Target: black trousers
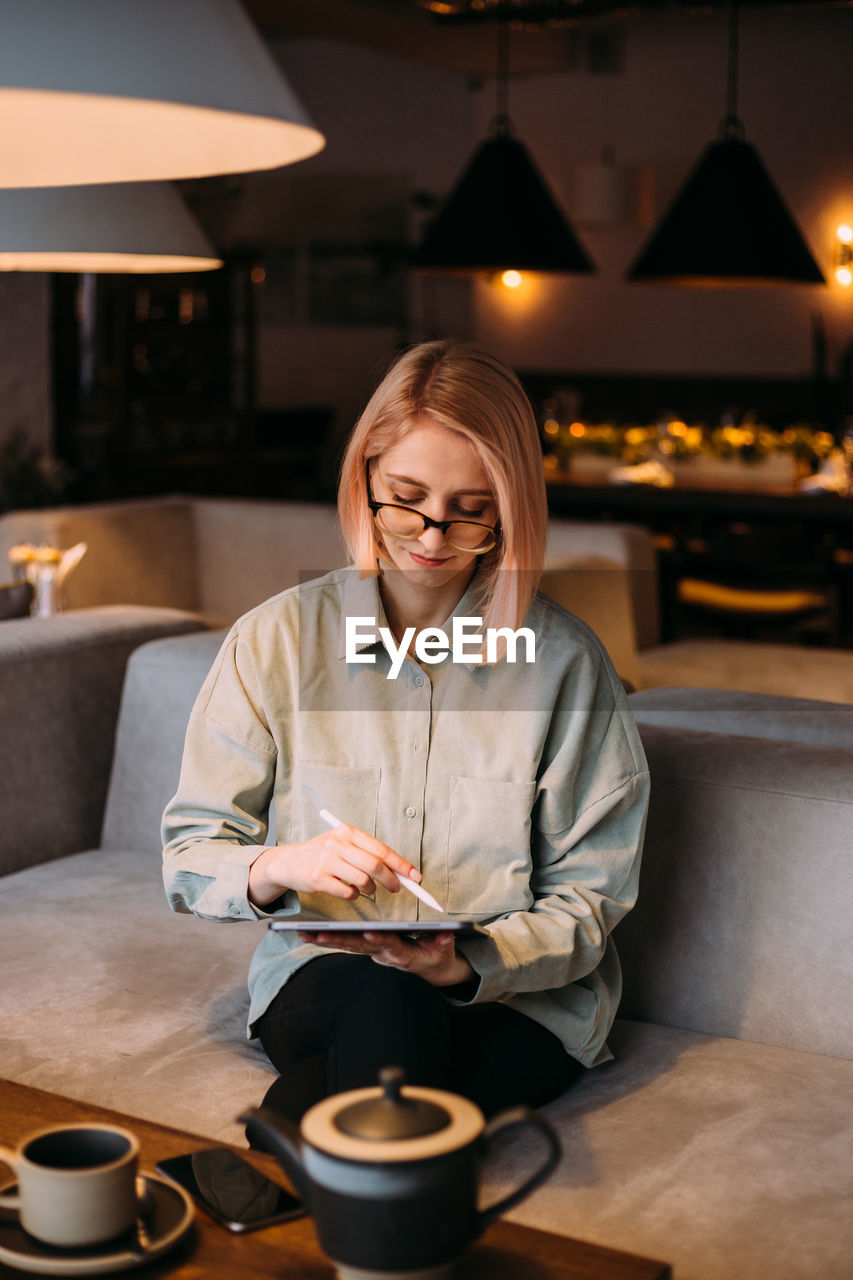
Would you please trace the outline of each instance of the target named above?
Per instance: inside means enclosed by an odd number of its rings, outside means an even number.
[[[267,1093],[263,1104],[297,1122],[311,1105],[331,1094],[376,1084],[382,1066],[402,1066],[408,1083],[450,1090],[472,1099],[489,1116],[510,1105],[540,1106],[564,1092],[583,1069],[547,1028],[509,1007],[496,1003],[467,1006],[450,1005],[438,989],[416,975],[374,963],[369,957],[331,952],[304,965],[288,982],[259,1021],[259,1037],[268,1056],[280,1074]]]

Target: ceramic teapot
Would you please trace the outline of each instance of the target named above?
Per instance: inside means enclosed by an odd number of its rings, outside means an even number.
[[[527,1107],[514,1107],[487,1122],[475,1103],[447,1091],[404,1085],[403,1070],[390,1066],[380,1071],[379,1086],[334,1095],[313,1106],[302,1118],[301,1130],[271,1111],[257,1108],[240,1117],[281,1163],[313,1217],[320,1243],[344,1280],[363,1280],[370,1276],[433,1280],[448,1275],[455,1261],[493,1220],[519,1202],[550,1175],[561,1155],[557,1134],[542,1116]],[[534,1127],[545,1139],[546,1153],[538,1168],[519,1186],[488,1209],[477,1208],[480,1167],[496,1134],[516,1126]]]

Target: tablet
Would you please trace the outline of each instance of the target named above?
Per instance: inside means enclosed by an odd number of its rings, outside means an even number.
[[[484,934],[484,930],[474,922],[454,920],[444,922],[414,920],[410,921],[324,920],[311,920],[290,918],[282,919],[276,918],[269,921],[268,928],[275,932],[290,933],[393,933],[411,936],[450,933],[457,937],[471,937]]]

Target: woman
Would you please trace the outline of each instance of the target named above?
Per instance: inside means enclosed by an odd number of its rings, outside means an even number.
[[[585,625],[534,591],[543,560],[547,517],[540,445],[532,409],[512,371],[475,347],[448,341],[422,344],[402,356],[375,392],[349,440],[341,470],[338,513],[353,565],[285,592],[248,613],[232,629],[200,694],[190,721],[179,790],[164,814],[164,876],[172,908],[209,918],[265,920],[281,915],[330,921],[328,933],[311,936],[266,931],[251,965],[249,1026],[280,1073],[265,1102],[293,1118],[326,1094],[374,1083],[382,1065],[402,1064],[410,1081],[465,1093],[489,1114],[511,1103],[540,1105],[561,1093],[581,1070],[610,1058],[606,1040],[620,993],[620,969],[609,933],[635,901],[648,786],[644,756],[622,688],[601,645]],[[477,920],[486,932],[457,946],[449,933],[414,942],[404,934],[334,933],[335,920],[412,919]],[[523,626],[534,636],[533,661],[504,637],[490,654],[478,639]],[[465,651],[439,660],[438,635],[469,618]],[[400,877],[423,882],[446,916],[401,890]],[[320,810],[336,814],[341,824],[329,830]],[[268,843],[271,811],[277,836]]]

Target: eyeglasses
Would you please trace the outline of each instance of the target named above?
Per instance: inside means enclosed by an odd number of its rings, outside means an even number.
[[[429,528],[438,528],[449,545],[457,550],[483,555],[495,546],[500,534],[500,521],[493,526],[481,522],[456,520],[446,521],[437,521],[412,508],[392,503],[382,503],[374,501],[371,488],[369,459],[365,459],[365,468],[368,505],[373,514],[375,524],[380,531],[402,541],[416,540]]]

